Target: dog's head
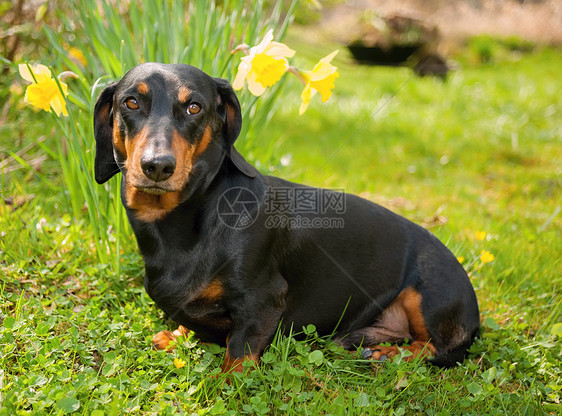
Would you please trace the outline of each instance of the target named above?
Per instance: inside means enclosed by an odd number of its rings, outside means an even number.
[[[167,213],[186,196],[210,181],[226,157],[230,158],[238,169],[248,176],[255,176],[256,172],[234,149],[233,145],[241,130],[242,120],[239,102],[229,83],[225,80],[211,77],[195,67],[181,64],[170,65],[153,63],[146,63],[133,68],[121,80],[110,85],[103,90],[96,103],[94,114],[94,130],[96,142],[95,178],[98,183],[104,183],[121,170],[124,176],[125,202],[130,207],[136,209],[141,205],[165,205]],[[153,213],[144,219],[157,219],[161,216]]]

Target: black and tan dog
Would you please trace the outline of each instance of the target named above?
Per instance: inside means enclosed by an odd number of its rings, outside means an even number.
[[[165,349],[171,339],[190,328],[202,339],[227,346],[223,370],[241,370],[243,359],[258,360],[280,325],[286,331],[314,323],[320,335],[335,334],[336,339],[349,350],[363,344],[367,355],[379,360],[398,354],[398,346],[380,346],[384,343],[400,344],[409,339],[410,359],[421,356],[438,365],[450,366],[462,360],[479,329],[479,314],[475,293],[463,268],[452,253],[428,231],[378,205],[352,195],[306,187],[261,174],[232,147],[242,127],[241,108],[228,81],[213,78],[193,66],[146,63],[132,69],[119,81],[105,88],[96,102],[94,120],[96,145],[95,178],[100,185],[117,173],[122,172],[122,199],[146,265],[145,287],[149,295],[164,312],[181,326],[175,333],[164,331],[156,335],[154,344]],[[271,222],[276,208],[283,206],[283,221]],[[308,193],[307,209],[299,209],[299,196]]]

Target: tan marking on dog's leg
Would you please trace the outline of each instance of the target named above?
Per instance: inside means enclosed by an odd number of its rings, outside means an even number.
[[[197,297],[197,300],[201,300],[205,302],[217,302],[222,298],[224,294],[224,290],[223,285],[219,277],[217,276],[211,280],[211,281],[203,290]]]
[[[378,360],[384,356],[391,358],[399,354],[401,348],[409,351],[413,354],[405,358],[406,361],[411,361],[418,357],[424,357],[433,356],[438,352],[430,341],[430,337],[423,317],[421,305],[422,297],[420,293],[411,287],[409,287],[402,291],[388,310],[393,312],[388,315],[392,317],[401,316],[407,319],[400,319],[403,333],[409,334],[413,337],[411,345],[403,347],[393,346],[388,347],[380,345],[370,346],[367,348],[372,351],[371,358]],[[390,334],[398,332],[398,328],[393,328],[391,324],[394,319],[383,319],[384,327]],[[387,316],[383,312],[383,318]],[[393,338],[387,341],[395,341]],[[384,333],[379,329],[381,335]]]
[[[410,287],[404,290],[400,295],[402,305],[407,315],[410,329],[410,331],[416,341],[422,341],[427,342],[430,338],[425,324],[425,320],[422,313],[421,302],[422,298],[421,294],[414,289]]]

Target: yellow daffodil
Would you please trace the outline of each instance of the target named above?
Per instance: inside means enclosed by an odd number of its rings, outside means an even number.
[[[476,231],[475,233],[475,237],[477,241],[481,241],[485,239],[487,234],[485,231]]]
[[[184,367],[186,364],[187,363],[183,360],[179,358],[175,358],[174,361],[174,366],[179,369],[180,368]]]
[[[305,83],[305,87],[301,95],[302,103],[300,107],[299,114],[303,114],[306,110],[312,97],[318,92],[321,94],[322,102],[326,102],[331,97],[334,86],[335,80],[339,75],[335,66],[330,63],[338,52],[337,50],[329,55],[321,59],[315,66],[312,71],[299,71],[299,72]]]
[[[23,79],[31,83],[26,90],[24,101],[38,108],[48,112],[52,109],[59,117],[61,113],[65,116],[68,116],[65,98],[68,94],[68,87],[64,82],[60,81],[60,90],[56,80],[52,77],[50,69],[43,65],[36,65],[31,68],[31,73],[27,64],[19,64],[19,72]]]
[[[492,262],[495,258],[493,254],[486,250],[482,250],[480,257],[481,262],[485,264],[486,263]]]
[[[233,84],[234,90],[239,90],[243,88],[245,82],[247,82],[249,90],[253,95],[258,96],[262,95],[266,88],[273,85],[279,81],[288,68],[288,63],[286,58],[292,57],[296,52],[280,42],[273,42],[273,33],[270,29],[259,44],[249,49],[248,55],[242,58],[238,68],[238,72]]]
[[[70,58],[75,62],[85,65],[87,64],[87,61],[81,49],[75,47],[69,46],[67,50]]]
[[[463,262],[464,264],[465,259],[466,258],[462,256],[458,256],[460,257],[457,257],[457,261],[462,264]]]

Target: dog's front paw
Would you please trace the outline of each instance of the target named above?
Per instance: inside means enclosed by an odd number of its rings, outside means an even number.
[[[172,332],[164,330],[157,333],[153,338],[152,343],[155,348],[159,350],[165,350],[169,352],[173,351],[173,346],[169,345],[171,341],[175,341],[179,336],[187,336],[189,333],[189,329],[185,328],[184,326],[180,325],[177,329]]]

